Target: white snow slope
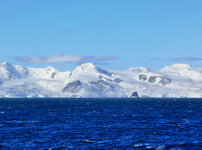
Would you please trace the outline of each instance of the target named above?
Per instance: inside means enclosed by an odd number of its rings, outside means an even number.
[[[135,68],[131,68],[128,70],[123,71],[117,70],[107,70],[97,67],[91,63],[82,64],[71,71],[61,72],[50,66],[43,68],[26,68],[18,65],[14,65],[4,62],[0,64],[0,97],[24,98],[25,97],[31,98],[32,97],[90,97],[94,98],[113,97],[130,97],[136,91],[139,97],[202,97],[202,68],[193,68],[189,65],[185,64],[176,64],[162,68],[161,70],[153,71],[143,67]]]

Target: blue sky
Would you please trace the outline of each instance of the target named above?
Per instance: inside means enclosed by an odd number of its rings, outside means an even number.
[[[6,1],[0,1],[0,62],[4,61],[25,66],[43,67],[48,65],[52,65],[58,69],[63,70],[71,69],[80,63],[85,62],[92,62],[102,67],[112,69],[127,69],[130,67],[144,66],[153,69],[159,69],[164,66],[176,63],[188,63],[195,67],[202,67],[202,0],[134,0],[70,0],[23,0],[8,0]]]

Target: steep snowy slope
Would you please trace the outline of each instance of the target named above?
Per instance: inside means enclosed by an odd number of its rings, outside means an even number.
[[[72,71],[61,72],[50,66],[43,68],[27,68],[17,65],[13,65],[5,62],[0,64],[0,97],[129,97],[133,96],[148,97],[202,97],[202,68],[193,68],[189,65],[185,64],[175,64],[171,66],[167,66],[158,71],[153,71],[143,67],[135,68],[131,68],[128,70],[123,71],[117,70],[106,70],[98,67],[91,63],[81,64]]]
[[[21,66],[17,65],[13,65],[9,63],[5,62],[1,63],[0,64],[0,79],[8,80],[13,79],[17,79],[26,77],[28,73],[27,69]]]

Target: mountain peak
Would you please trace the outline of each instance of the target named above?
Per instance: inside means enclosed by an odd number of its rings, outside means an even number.
[[[192,67],[188,64],[172,64],[174,65],[166,66],[160,70],[163,71],[169,71],[173,70],[177,71],[178,70],[191,69]]]
[[[72,71],[75,73],[83,73],[87,74],[85,73],[90,74],[95,74],[93,75],[100,74],[104,74],[110,76],[113,74],[109,72],[104,69],[100,68],[96,66],[92,63],[85,63],[83,64],[82,64],[77,67]]]
[[[174,64],[172,65],[171,66],[171,67],[182,68],[190,68],[192,67],[188,64]]]
[[[80,71],[78,72],[83,71],[93,71],[97,70],[97,68],[94,64],[90,63],[84,63],[80,65],[75,68],[75,70]]]
[[[7,62],[4,62],[0,63],[1,66],[11,66],[11,64]]]
[[[4,62],[0,63],[0,77],[3,78],[11,79],[25,77],[25,76],[27,73],[26,67],[25,69],[24,67],[17,65],[13,65],[7,62]]]
[[[78,67],[84,68],[88,68],[95,69],[97,67],[92,63],[84,63],[79,66]]]
[[[133,68],[126,71],[114,70],[113,72],[98,67],[91,63],[85,63],[80,65],[70,72],[61,72],[50,66],[43,68],[29,68],[4,62],[0,64],[0,97],[41,97],[39,96],[56,97],[130,97],[131,95],[147,97],[202,97],[202,68],[193,68],[187,64],[176,64],[164,67],[162,71],[153,71],[143,67]]]

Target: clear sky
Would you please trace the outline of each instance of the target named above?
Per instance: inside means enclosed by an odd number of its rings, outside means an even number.
[[[202,0],[0,0],[0,62],[7,61],[11,63],[18,64],[25,66],[33,66],[38,67],[52,65],[60,70],[66,70],[74,68],[78,64],[84,62],[92,62],[102,67],[112,69],[127,69],[131,67],[143,66],[153,69],[159,69],[164,66],[176,63],[188,63],[195,67],[202,67]]]

